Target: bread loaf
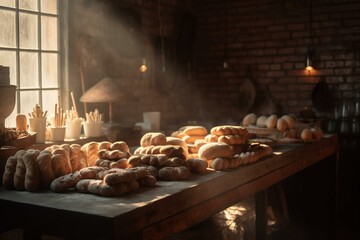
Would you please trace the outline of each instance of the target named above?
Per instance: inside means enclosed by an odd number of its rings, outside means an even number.
[[[79,173],[82,179],[95,179],[97,174],[97,173],[102,171],[107,170],[107,168],[96,166],[91,166],[89,167],[84,168],[80,170],[79,169]]]
[[[125,171],[125,170],[121,172],[111,173],[107,174],[104,178],[104,182],[109,185],[114,185],[125,182],[129,182],[133,180],[136,180],[136,174],[130,171]]]
[[[158,172],[158,177],[162,180],[171,181],[178,180],[182,180],[188,178],[190,174],[190,170],[186,167],[182,166],[178,167],[165,167],[161,168]]]
[[[127,170],[131,172],[135,175],[135,180],[140,179],[138,178],[142,178],[148,175],[152,175],[151,169],[150,168],[142,167],[134,167],[136,168],[131,168]]]
[[[39,174],[39,170],[37,160],[36,161],[37,157],[38,156],[36,152],[26,152],[22,157],[24,164],[26,168],[25,178],[24,185],[26,190],[32,192],[38,190],[40,187]]]
[[[16,170],[17,161],[17,157],[15,156],[11,156],[7,159],[6,163],[3,176],[3,186],[8,189],[14,189],[14,177]]]
[[[276,126],[277,130],[281,131],[285,131],[288,127],[287,122],[284,118],[279,118],[277,121]]]
[[[200,173],[205,173],[208,165],[207,161],[205,161],[201,159],[195,158],[191,158],[193,159],[188,159],[187,161],[189,165],[191,172]]]
[[[153,145],[166,145],[166,136],[162,133],[154,132],[150,132],[145,134],[144,134],[141,139],[140,142],[141,147],[145,147]]]
[[[313,139],[313,135],[310,129],[306,128],[302,130],[301,133],[301,138],[304,142],[308,142],[312,140]]]
[[[160,154],[164,154],[169,157],[185,157],[183,153],[183,148],[179,146],[167,145],[166,145],[160,148]]]
[[[137,166],[141,164],[141,161],[142,155],[134,155],[132,156],[127,159],[127,163],[132,166]],[[143,164],[147,164],[150,162],[148,161]]]
[[[188,148],[186,143],[183,140],[176,137],[170,137],[172,136],[168,137],[170,136],[166,137],[167,145],[173,145],[182,146],[184,150],[188,151],[186,150],[189,150],[186,148]]]
[[[219,136],[213,134],[209,134],[205,136],[204,141],[207,142],[217,142],[218,140],[218,138]]]
[[[26,168],[23,160],[23,156],[19,156],[18,158],[17,156],[17,161],[16,170],[14,176],[14,186],[16,190],[20,190],[21,191],[25,190],[25,178]]]
[[[181,128],[178,130],[183,131],[184,134],[187,135],[193,136],[194,135],[203,135],[203,136],[208,134],[208,133],[207,129],[203,126],[185,126]]]
[[[210,160],[214,159],[218,157],[230,157],[234,154],[233,153],[231,146],[225,143],[218,142],[216,143],[208,143],[204,145],[201,147],[200,148],[198,153],[200,158],[204,160]]]
[[[118,141],[113,143],[112,143],[110,147],[110,150],[119,150],[123,152],[128,152],[128,153],[130,152],[129,147],[124,141]]]
[[[210,132],[211,134],[219,136],[224,135],[242,135],[247,133],[247,130],[244,128],[240,126],[228,125],[223,125],[221,126],[217,126],[212,128]]]
[[[89,193],[89,192],[88,188],[90,181],[97,181],[99,180],[87,179],[82,179],[76,183],[75,187],[78,192],[83,193]]]
[[[228,164],[227,160],[228,162],[227,158],[223,158],[220,157],[216,158],[210,162],[210,164],[211,168],[217,171],[218,171],[222,170],[227,169]]]
[[[197,140],[202,140],[204,139],[206,135],[186,135],[182,137],[182,140],[186,143],[193,143]]]
[[[71,148],[70,161],[72,172],[74,172],[86,167],[87,167],[87,162],[85,153],[81,148],[81,146],[76,144],[73,144],[69,147]]]
[[[171,157],[173,158],[169,158],[163,165],[160,166],[163,167],[174,167],[185,166],[186,164],[186,160],[182,158],[176,157]]]
[[[69,163],[68,159],[61,154],[55,154],[51,156],[52,168],[54,172],[56,178],[70,173],[72,172],[71,166]]]
[[[146,176],[137,180],[140,186],[143,187],[152,187],[156,185],[157,181],[157,180],[154,176],[150,175],[146,175]]]
[[[256,126],[261,127],[266,127],[267,119],[269,119],[265,116],[261,116],[259,117],[258,117],[256,122]]]
[[[135,183],[128,184],[122,183],[116,185],[110,186],[101,180],[93,180],[88,182],[88,191],[91,193],[103,196],[110,197],[119,196],[124,194],[130,191],[130,190],[134,190],[137,183],[137,187],[139,187],[138,183],[135,180]]]
[[[56,178],[55,175],[55,174],[52,168],[52,163],[51,156],[52,156],[49,152],[45,151],[41,153],[40,154],[37,158],[37,163],[39,168],[40,186],[40,187],[44,189],[48,189],[52,181]]]
[[[247,114],[243,119],[243,122],[242,123],[244,126],[255,125],[257,120],[257,118],[256,114],[252,113]]]
[[[70,189],[75,187],[78,182],[82,179],[78,171],[75,171],[77,172],[66,174],[68,175],[61,176],[55,179],[51,182],[50,189],[55,192],[64,192],[69,190]]]
[[[98,143],[93,141],[88,143],[87,143],[82,146],[82,149],[85,153],[87,161],[87,166],[94,166],[96,165],[96,161],[98,158]]]
[[[108,150],[110,149],[111,143],[112,142],[107,141],[103,141],[98,144],[98,149],[99,151],[103,149]]]
[[[110,164],[114,161],[112,161],[105,159],[98,159],[96,162],[96,166],[108,168],[110,168]]]
[[[291,129],[295,127],[295,120],[292,116],[288,115],[283,115],[281,118],[285,120],[287,124],[287,126],[290,130]]]
[[[178,130],[173,132],[172,132],[170,136],[172,137],[176,137],[177,138],[182,139],[183,135],[184,137],[185,135],[182,130]]]
[[[223,135],[218,137],[218,142],[222,142],[227,144],[230,145],[239,145],[244,144],[246,143],[248,139],[248,135]]]
[[[278,118],[276,114],[273,114],[271,115],[267,118],[266,125],[267,128],[275,128],[276,126],[276,125]]]
[[[127,152],[124,152],[116,149],[116,150],[107,151],[107,154],[106,155],[107,159],[112,160],[117,160],[119,159],[128,157],[128,156]]]
[[[324,134],[321,128],[311,128],[310,131],[312,132],[313,138],[313,139],[318,140],[322,139]]]
[[[68,159],[70,160],[71,148],[69,144],[61,144],[60,147],[60,149],[64,150]]]

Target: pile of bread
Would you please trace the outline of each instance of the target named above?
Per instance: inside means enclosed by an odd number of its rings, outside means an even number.
[[[284,138],[296,139],[300,139],[306,142],[316,140],[318,140],[322,138],[324,134],[320,127],[311,127],[305,124],[302,124],[297,121],[295,116],[289,115],[282,115],[280,118],[277,114],[272,114],[269,116],[264,116],[264,115],[257,117],[256,113],[248,113],[243,119],[242,124],[245,128],[255,126],[260,128],[275,129],[281,133]],[[255,131],[257,130],[251,129]]]
[[[184,140],[188,146],[189,152],[189,159],[201,159],[207,162],[209,167],[215,170],[225,170],[231,168],[236,168],[242,165],[254,162],[268,155],[272,155],[272,149],[270,146],[263,144],[248,144],[248,141],[252,136],[244,127],[231,125],[222,125],[211,128],[210,133],[202,126],[192,126],[184,127],[172,133],[172,136],[184,139],[184,135],[197,136],[203,135],[203,138],[197,138],[192,142],[187,142],[186,137]]]
[[[156,178],[151,176],[151,172],[144,168],[138,168],[128,169],[118,168],[118,162],[123,155],[125,157],[130,156],[128,145],[124,142],[120,141],[115,143],[103,142],[90,142],[82,146],[74,144],[53,145],[41,151],[36,149],[20,150],[13,156],[9,157],[7,160],[3,177],[3,184],[5,188],[18,190],[34,191],[50,189],[55,192],[64,192],[73,189],[82,192],[92,193],[105,196],[117,196],[137,189],[141,186],[154,186],[156,182]],[[102,166],[99,155],[103,156],[105,151],[105,161],[110,159],[115,165]]]
[[[34,191],[50,189],[55,192],[63,192],[74,190],[84,193],[90,193],[105,196],[117,196],[145,187],[155,186],[158,180],[170,181],[187,179],[193,173],[201,173],[209,172],[208,167],[217,170],[224,170],[230,168],[235,168],[241,165],[253,162],[272,153],[271,147],[263,144],[248,144],[247,140],[251,137],[245,128],[238,126],[230,126],[226,125],[212,128],[209,134],[204,126],[187,126],[169,136],[159,132],[152,132],[144,134],[140,141],[140,146],[131,154],[128,146],[123,140],[112,143],[108,141],[98,142],[89,142],[83,145],[73,144],[52,145],[41,151],[33,149],[21,150],[7,159],[3,180],[4,187],[8,189]]]

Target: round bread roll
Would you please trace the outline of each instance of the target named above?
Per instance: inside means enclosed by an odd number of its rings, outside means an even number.
[[[291,129],[295,127],[295,119],[289,115],[285,115],[280,118],[283,119],[286,121],[287,125],[288,128]]]
[[[250,113],[246,115],[243,119],[243,124],[244,126],[255,125],[257,120],[257,118],[256,114],[252,113]]]
[[[318,140],[322,139],[324,134],[321,128],[311,128],[310,130],[312,133],[314,139]]]
[[[266,127],[269,128],[275,128],[278,118],[277,115],[273,114],[269,116],[266,122]]]
[[[310,129],[306,128],[302,130],[301,134],[301,138],[304,142],[311,141],[313,136],[313,135]]]
[[[277,121],[276,126],[277,130],[281,131],[285,131],[288,127],[287,122],[285,119],[281,118],[280,117]]]
[[[259,117],[258,117],[256,122],[256,126],[263,127],[265,127],[266,126],[267,118],[266,116],[261,116]]]
[[[198,152],[200,158],[204,160],[209,160],[214,159],[218,157],[231,157],[233,154],[232,147],[229,145],[225,143],[216,142],[211,142],[201,146]]]

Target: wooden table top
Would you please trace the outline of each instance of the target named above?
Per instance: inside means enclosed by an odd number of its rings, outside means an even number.
[[[329,156],[336,154],[338,149],[337,136],[329,135],[319,141],[308,143],[299,143],[283,144],[275,146],[273,155],[262,159],[254,163],[234,169],[223,171],[208,170],[205,174],[192,174],[188,180],[182,181],[159,181],[154,188],[142,188],[138,191],[120,197],[112,198],[102,197],[90,194],[83,194],[75,192],[59,193],[54,193],[50,191],[32,193],[28,192],[10,191],[0,187],[0,210],[10,214],[20,214],[21,224],[31,227],[42,232],[65,237],[80,237],[118,239],[124,237],[130,237],[135,236],[146,239],[162,238],[168,236],[172,233],[186,228],[195,223],[199,222],[228,207],[280,181]]]

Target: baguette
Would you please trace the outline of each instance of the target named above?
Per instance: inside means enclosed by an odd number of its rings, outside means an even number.
[[[69,190],[70,189],[75,187],[78,182],[82,179],[81,176],[77,170],[76,172],[61,176],[55,179],[51,182],[50,189],[55,192],[64,192]]]
[[[38,190],[40,187],[39,173],[39,169],[37,161],[37,156],[38,156],[36,152],[31,152],[24,154],[22,158],[24,162],[24,164],[26,168],[25,178],[24,185],[26,190],[32,192]]]
[[[21,191],[25,190],[25,178],[26,168],[24,163],[23,158],[22,156],[18,157],[17,158],[17,163],[15,172],[14,177],[14,185],[15,189]]]
[[[56,178],[55,175],[55,174],[52,168],[52,162],[51,157],[52,155],[46,151],[44,151],[37,157],[37,161],[39,169],[40,185],[40,187],[44,189],[48,189],[52,181]]]
[[[218,157],[230,157],[234,154],[233,153],[231,146],[225,143],[217,142],[218,143],[212,142],[201,146],[198,152],[200,158],[204,160],[210,160],[214,159]]]
[[[164,167],[160,169],[158,173],[158,177],[162,180],[171,181],[178,180],[182,180],[188,178],[190,174],[190,170],[186,167],[182,166],[178,167]]]
[[[11,156],[7,159],[3,176],[3,186],[8,189],[14,189],[14,176],[16,171],[17,161],[17,157],[15,156]]]
[[[72,172],[71,166],[69,163],[68,159],[61,154],[54,154],[51,158],[52,168],[54,172],[56,178],[70,173]]]

